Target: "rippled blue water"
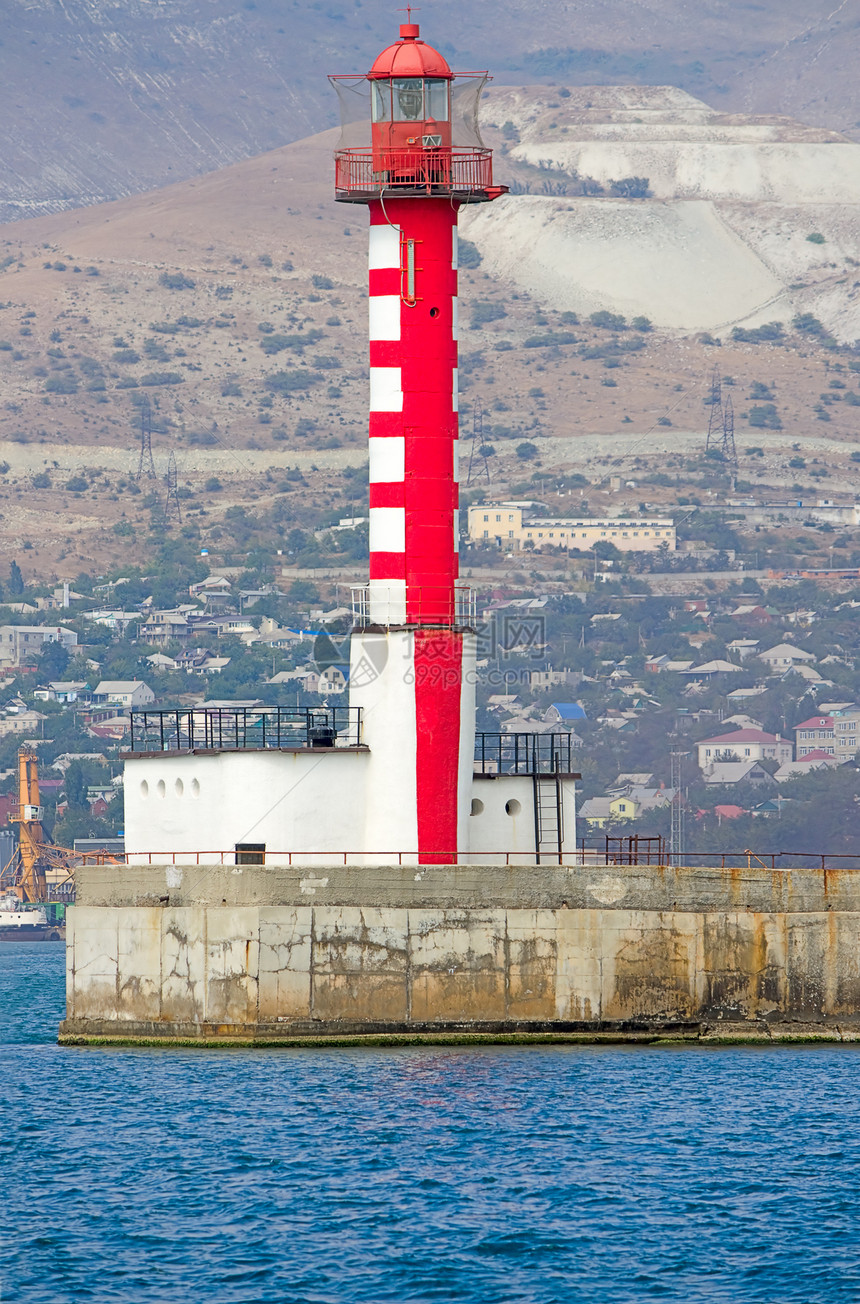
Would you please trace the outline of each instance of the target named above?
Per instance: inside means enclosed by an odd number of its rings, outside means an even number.
[[[31,944],[0,947],[0,1206],[0,1300],[43,1304],[179,1304],[337,1304],[426,1301],[622,1304],[655,1300],[817,1304],[860,1300],[860,1113],[860,1057],[850,1048],[780,1049],[553,1048],[288,1051],[150,1051],[59,1048],[53,1043],[63,1004],[62,947]]]

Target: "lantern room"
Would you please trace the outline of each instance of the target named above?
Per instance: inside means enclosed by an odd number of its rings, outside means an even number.
[[[372,144],[375,153],[381,155],[390,150],[451,149],[450,85],[453,75],[447,63],[439,53],[419,39],[419,25],[409,23],[400,26],[400,40],[379,55],[368,75],[371,98]]]
[[[405,195],[450,195],[462,203],[483,201],[497,197],[506,188],[492,185],[492,154],[484,145],[477,128],[478,101],[488,75],[484,72],[454,73],[442,55],[420,38],[419,24],[401,23],[399,39],[380,53],[367,74],[333,75],[330,79],[340,97],[343,134],[337,152],[336,199],[346,202],[369,202],[389,192]]]

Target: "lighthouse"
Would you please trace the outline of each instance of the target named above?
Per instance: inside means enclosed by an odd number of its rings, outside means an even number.
[[[378,827],[401,846],[416,847],[419,862],[448,863],[467,848],[475,728],[473,604],[468,591],[458,586],[458,213],[463,204],[492,201],[507,189],[492,182],[492,155],[476,135],[477,105],[486,73],[454,74],[442,54],[421,39],[417,23],[401,24],[399,39],[382,51],[365,77],[332,77],[346,105],[362,94],[369,100],[369,140],[359,146],[348,142],[335,153],[337,201],[367,206],[369,214],[369,455],[370,579],[359,609],[363,626],[353,637],[351,700],[362,706],[366,736],[374,756],[388,752],[389,778],[380,791]]]
[[[132,712],[124,783],[126,844],[131,861],[149,864],[155,856],[192,856],[195,864],[385,867],[482,864],[559,864],[576,848],[574,741],[569,733],[476,733],[476,602],[458,575],[458,214],[465,204],[491,202],[505,192],[492,178],[492,156],[478,135],[477,112],[486,72],[455,73],[410,20],[366,73],[333,76],[342,106],[343,134],[335,155],[335,199],[368,209],[369,437],[370,578],[354,588],[348,705],[285,706],[223,702],[176,709]]]

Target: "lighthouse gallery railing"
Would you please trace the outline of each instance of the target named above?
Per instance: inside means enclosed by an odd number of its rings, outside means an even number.
[[[303,707],[262,706],[256,707],[210,708],[204,707],[157,711],[132,711],[130,718],[131,737],[130,752],[141,753],[285,749],[342,746],[358,746],[361,742],[361,708],[347,706]]]

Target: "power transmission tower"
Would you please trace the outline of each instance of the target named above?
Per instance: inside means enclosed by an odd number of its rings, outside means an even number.
[[[487,482],[491,480],[488,457],[485,450],[483,423],[483,412],[480,400],[476,398],[473,409],[473,417],[467,478],[467,487],[472,483],[473,479],[486,478]],[[475,469],[475,459],[476,447],[481,464]]]
[[[148,479],[157,479],[153,458],[151,442],[152,427],[150,402],[148,397],[144,396],[139,410],[140,442],[140,452],[137,473],[135,479],[140,480],[145,474]]]
[[[670,785],[673,790],[671,805],[671,821],[669,851],[669,862],[674,866],[679,866],[682,862],[684,852],[685,832],[685,807],[682,789],[682,761],[690,753],[673,750],[670,754]]]
[[[176,462],[174,454],[172,450],[169,455],[166,478],[167,491],[164,510],[165,520],[169,520],[172,512],[175,512],[177,521],[181,524],[181,504],[178,492],[178,478]]]
[[[722,408],[722,385],[719,367],[715,365],[712,373],[711,384],[709,419],[705,452],[707,453],[718,444],[722,442],[723,413]]]
[[[731,395],[727,395],[723,407],[723,431],[722,450],[725,460],[737,471],[737,457],[734,434],[734,424],[733,407]]]
[[[705,453],[713,450],[720,453],[723,459],[733,470],[737,470],[737,458],[734,434],[733,404],[730,393],[723,399],[721,377],[718,366],[714,366],[711,380],[710,407],[708,429]]]

